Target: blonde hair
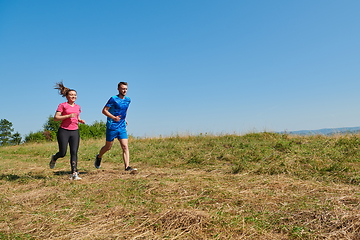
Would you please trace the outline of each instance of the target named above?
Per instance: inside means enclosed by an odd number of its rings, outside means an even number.
[[[54,88],[55,89],[59,90],[59,94],[63,96],[61,97],[66,97],[70,91],[75,91],[76,93],[76,90],[72,89],[70,89],[64,86],[62,81],[57,83],[56,84]]]

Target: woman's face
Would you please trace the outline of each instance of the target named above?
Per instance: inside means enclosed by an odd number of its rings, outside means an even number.
[[[72,90],[73,91],[69,91],[66,96],[67,100],[72,103],[76,101],[77,97],[77,92]]]

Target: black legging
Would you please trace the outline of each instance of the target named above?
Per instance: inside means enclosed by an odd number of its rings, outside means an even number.
[[[56,160],[65,156],[67,151],[67,146],[69,143],[70,149],[70,162],[72,174],[73,173],[77,172],[77,161],[78,163],[77,156],[78,149],[79,147],[80,137],[78,129],[76,130],[68,130],[61,128],[60,127],[57,133],[57,139],[59,148],[59,152],[55,153],[54,160]]]

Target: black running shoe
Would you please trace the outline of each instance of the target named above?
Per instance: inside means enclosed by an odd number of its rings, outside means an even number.
[[[52,155],[50,163],[49,162],[49,167],[52,169],[54,169],[56,164],[55,155]]]
[[[124,170],[127,171],[135,171],[138,169],[134,168],[133,168],[129,166]]]
[[[99,155],[96,155],[96,158],[94,162],[94,166],[98,169],[100,168],[101,162],[102,159],[97,156]]]

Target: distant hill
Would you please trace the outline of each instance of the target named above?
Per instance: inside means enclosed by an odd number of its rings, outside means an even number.
[[[327,128],[315,130],[304,130],[294,131],[290,131],[280,132],[283,133],[298,135],[324,135],[343,134],[352,134],[359,133],[360,131],[360,127],[345,127],[341,128]]]

